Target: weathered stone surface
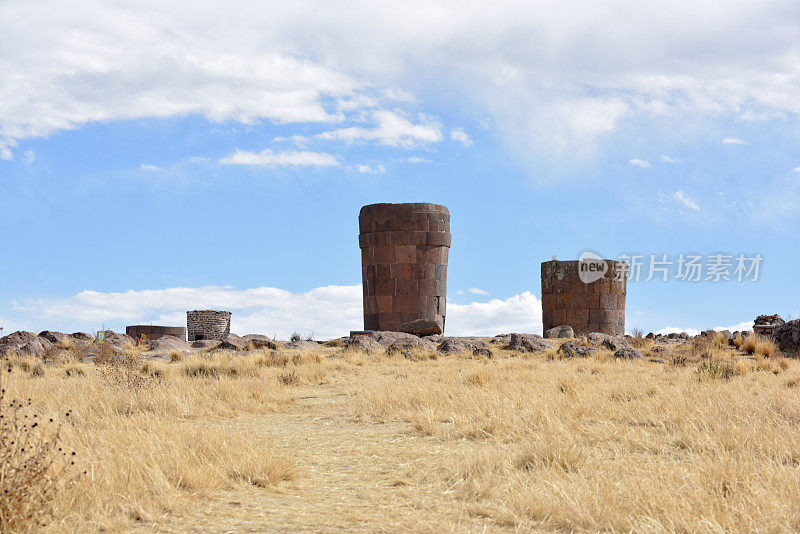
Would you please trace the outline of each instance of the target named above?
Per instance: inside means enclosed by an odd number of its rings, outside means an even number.
[[[605,260],[606,269],[600,278],[590,283],[585,283],[581,280],[578,261],[560,261],[555,260],[541,263],[542,299],[542,319],[544,332],[558,325],[568,325],[572,327],[575,334],[579,335],[594,331],[615,335],[624,335],[625,317],[626,278],[616,274],[624,272],[625,266],[624,262]]]
[[[406,339],[417,338],[412,334],[393,331],[378,331],[373,334],[373,337],[377,342],[386,347],[388,347],[395,342],[399,340]]]
[[[443,331],[446,312],[446,281],[448,252],[451,242],[449,230],[450,215],[446,207],[427,203],[407,204],[375,204],[362,207],[359,216],[359,245],[361,249],[363,290],[364,326],[365,330],[396,330],[400,325],[420,319],[438,320]]]
[[[494,344],[498,344],[504,346],[509,345],[511,338],[511,334],[500,334],[493,337],[488,343]]]
[[[52,347],[53,343],[46,339],[38,337],[36,334],[25,331],[16,331],[0,339],[0,355],[7,353],[14,352],[39,356],[44,354],[46,350]]]
[[[69,337],[81,341],[90,341],[94,340],[94,336],[91,335],[83,332],[75,332],[71,334],[70,333]]]
[[[21,346],[36,339],[37,335],[31,332],[23,331],[16,331],[0,339],[0,347],[9,345]]]
[[[417,319],[402,324],[398,326],[397,331],[412,334],[421,337],[433,335],[442,334],[442,323],[440,319]]]
[[[621,348],[629,347],[630,345],[627,339],[622,336],[615,336],[597,332],[592,332],[587,335],[587,340],[591,345],[600,346],[603,348],[613,351],[619,350]]]
[[[511,333],[509,342],[508,349],[528,353],[539,352],[544,350],[553,349],[554,345],[544,340],[542,337],[535,334],[525,334]]]
[[[793,356],[800,356],[800,319],[796,319],[785,323],[777,327],[774,333],[774,339],[780,350],[784,351]]]
[[[656,354],[663,357],[667,357],[672,355],[672,351],[668,348],[662,345],[655,345],[649,350],[654,354]]]
[[[638,350],[631,348],[621,348],[614,353],[614,357],[618,359],[625,359],[629,360],[638,359],[644,359],[645,357],[643,353]]]
[[[197,340],[190,343],[190,347],[197,349],[204,350],[211,350],[215,349],[219,346],[220,342],[219,340],[214,340],[208,339],[210,340]]]
[[[352,351],[360,351],[370,353],[376,353],[385,351],[386,347],[377,342],[374,338],[366,336],[355,336],[345,340],[344,345],[345,350]]]
[[[51,344],[57,344],[63,341],[70,336],[63,333],[45,330],[39,333],[38,337],[48,340]]]
[[[209,310],[196,310],[192,311],[187,311],[187,338],[189,342],[206,339],[210,339],[225,340],[230,333],[230,326],[231,312],[227,311]]]
[[[760,315],[754,320],[754,325],[781,325],[785,323],[784,319],[780,315],[777,314],[773,315]]]
[[[574,331],[572,327],[567,325],[561,325],[549,329],[545,331],[543,337],[546,338],[570,338],[575,337]]]
[[[589,357],[598,352],[599,352],[599,348],[587,346],[574,341],[569,341],[559,345],[558,352],[561,353],[564,357],[571,358],[584,358]]]
[[[296,341],[291,341],[284,343],[280,346],[285,349],[300,350],[317,350],[322,346],[314,341],[302,340]]]
[[[451,354],[469,352],[490,357],[492,356],[492,351],[489,344],[485,341],[477,338],[461,337],[447,337],[438,345],[437,350],[442,353]]]
[[[401,351],[414,351],[429,352],[436,351],[436,345],[429,341],[413,336],[409,337],[411,338],[402,338],[394,342],[388,347],[387,352],[391,353]]]
[[[272,339],[265,335],[255,334],[248,334],[240,338],[245,341],[247,347],[254,349],[260,349],[267,348],[273,350],[277,349],[277,345]]]

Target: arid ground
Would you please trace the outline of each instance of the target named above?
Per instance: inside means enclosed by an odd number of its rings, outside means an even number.
[[[59,428],[58,447],[40,454],[44,473],[27,473],[29,486],[45,492],[46,502],[19,491],[15,501],[6,498],[2,512],[9,530],[182,532],[369,531],[485,532],[490,531],[785,532],[800,530],[800,360],[743,351],[712,339],[674,344],[663,362],[615,360],[607,350],[586,358],[562,358],[553,350],[529,356],[495,347],[493,357],[426,353],[400,355],[372,354],[321,345],[318,350],[263,350],[240,353],[217,352],[156,361],[143,358],[133,346],[128,356],[101,363],[79,362],[67,355],[48,365],[34,357],[10,357],[2,365],[4,432],[28,436],[28,451],[46,448]],[[0,452],[6,474],[13,461],[7,441]],[[640,339],[640,349],[648,354],[652,343]]]

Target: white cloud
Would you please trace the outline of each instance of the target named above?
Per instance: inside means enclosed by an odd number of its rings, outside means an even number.
[[[723,144],[747,145],[749,144],[748,142],[741,139],[735,138],[724,138],[722,141]]]
[[[367,128],[355,126],[324,132],[317,135],[318,138],[329,140],[340,140],[350,143],[358,141],[374,141],[381,145],[406,148],[410,149],[421,145],[440,142],[443,137],[440,124],[430,116],[419,114],[417,124],[413,123],[399,112],[381,109],[373,112],[371,117],[376,126],[372,128]]]
[[[459,290],[456,291],[456,294],[459,295],[465,295],[465,292],[464,291],[459,289]]]
[[[494,335],[502,333],[521,332],[542,334],[541,302],[534,295],[527,291],[504,300],[498,299],[493,299],[487,302],[475,302],[468,304],[458,304],[448,303],[446,326],[448,335],[458,336],[479,335]]]
[[[410,157],[406,159],[408,163],[418,164],[419,163],[430,163],[431,161],[432,160],[426,158],[420,157]]]
[[[464,130],[460,128],[450,130],[450,139],[454,141],[459,142],[462,146],[467,147],[471,146],[473,143],[472,139],[469,136]]]
[[[699,212],[700,208],[696,201],[692,198],[687,196],[683,190],[677,190],[677,191],[667,194],[660,192],[658,194],[659,201],[665,209],[671,207],[677,207],[680,211],[689,210],[693,212]]]
[[[800,172],[800,166],[796,167],[793,170],[793,171],[798,172]]]
[[[187,310],[202,309],[223,309],[232,311],[232,331],[237,334],[260,333],[285,339],[293,332],[313,333],[317,340],[340,336],[363,327],[362,294],[361,285],[344,286],[329,285],[298,294],[272,287],[245,289],[214,286],[191,288],[175,288],[108,293],[85,291],[64,299],[33,302],[29,317],[27,328],[32,330],[57,329],[65,331],[97,330],[103,322],[119,331],[129,324],[144,323],[176,325],[185,324]],[[504,300],[494,299],[484,303],[475,302],[461,305],[448,303],[447,335],[490,335],[512,331],[541,333],[541,304],[535,296],[527,291]]]
[[[742,322],[728,326],[717,326],[711,329],[717,331],[727,330],[731,332],[740,331],[751,331],[753,326],[753,321],[744,321]],[[666,335],[672,333],[686,332],[689,336],[696,336],[700,334],[702,330],[694,328],[682,328],[670,326],[654,332],[658,334]]]
[[[35,151],[31,150],[28,150],[24,152],[22,156],[22,160],[26,163],[32,163],[35,161],[36,155]]]
[[[292,167],[304,166],[325,167],[338,166],[340,161],[333,155],[326,153],[306,151],[287,151],[274,153],[269,149],[265,149],[259,153],[236,150],[234,154],[220,160],[220,164],[238,165],[294,166]]]
[[[633,166],[635,166],[646,169],[650,167],[650,165],[649,161],[640,159],[631,159],[628,163]]]
[[[474,294],[481,295],[486,295],[490,294],[486,291],[478,288],[473,287],[468,289],[469,292]]]
[[[662,162],[667,163],[677,163],[677,160],[674,159],[669,156],[665,155],[662,155],[660,159],[661,159]]]
[[[366,164],[357,164],[356,167],[357,172],[367,174],[380,174],[385,173],[386,170],[383,164],[374,165]]]
[[[278,4],[230,0],[222,18],[217,3],[199,0],[189,10],[153,0],[128,4],[94,1],[53,4],[43,11],[27,0],[0,2],[0,20],[8,21],[0,38],[0,62],[6,75],[0,81],[0,158],[10,159],[15,140],[43,136],[91,122],[201,114],[215,121],[302,123],[339,122],[382,101],[412,102],[407,88],[422,86],[420,93],[446,94],[448,99],[472,102],[522,154],[572,158],[578,153],[591,154],[601,140],[627,119],[690,116],[772,120],[800,114],[800,70],[796,4],[785,0],[740,0],[721,8],[715,2],[628,2],[602,3],[571,0],[550,4],[497,0],[488,14],[481,4],[450,1],[414,4],[355,1],[344,17],[337,4],[302,0]]]
[[[161,170],[158,166],[150,164],[141,163],[138,170],[147,172],[150,171],[157,171]]]

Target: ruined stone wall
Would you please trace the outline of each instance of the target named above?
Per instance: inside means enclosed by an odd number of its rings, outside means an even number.
[[[599,332],[614,335],[623,335],[625,331],[625,315],[626,279],[615,280],[615,270],[624,268],[624,263],[611,260],[603,260],[609,265],[603,277],[589,284],[584,283],[579,277],[578,269],[579,261],[560,261],[554,260],[541,263],[542,305],[542,317],[544,331],[556,326],[567,325],[572,327],[576,335],[592,332]]]
[[[394,330],[404,323],[418,319],[430,319],[441,321],[443,331],[446,312],[446,288],[448,253],[452,241],[449,229],[450,217],[448,209],[444,206],[426,203],[364,205],[360,211],[359,220],[360,233],[359,240],[362,256],[364,330]]]
[[[193,341],[207,339],[214,339],[221,340],[226,338],[230,333],[230,324],[231,312],[226,311],[204,310],[187,311],[187,319],[188,341]]]
[[[155,325],[133,325],[126,327],[126,334],[132,337],[137,341],[141,339],[143,335],[150,341],[157,339],[164,336],[173,336],[186,341],[187,327],[154,326]]]

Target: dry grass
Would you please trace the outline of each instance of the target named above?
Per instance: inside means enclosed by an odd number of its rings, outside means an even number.
[[[308,352],[259,350],[243,353],[218,352],[168,361],[145,361],[134,353],[98,366],[66,355],[58,365],[43,365],[31,358],[11,358],[5,384],[15,397],[30,398],[38,413],[60,413],[68,406],[73,412],[60,434],[65,445],[77,451],[78,463],[88,474],[54,495],[52,531],[121,530],[142,522],[162,530],[185,531],[201,527],[215,531],[314,530],[410,531],[547,530],[591,531],[784,532],[800,530],[800,362],[755,351],[750,358],[712,336],[705,340],[670,346],[676,365],[614,360],[605,354],[585,359],[564,359],[555,351],[527,357],[499,349],[492,359],[422,353],[385,355],[343,352],[334,346]]]
[[[763,336],[755,334],[749,334],[742,343],[740,348],[748,354],[755,355],[768,358],[775,357],[779,352],[778,348],[772,340]]]

